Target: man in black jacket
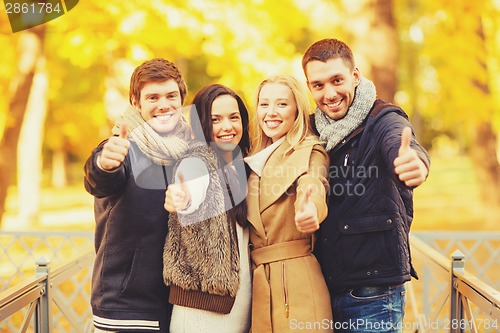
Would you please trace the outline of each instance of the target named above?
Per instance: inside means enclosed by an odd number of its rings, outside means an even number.
[[[84,184],[87,191],[95,197],[94,207],[96,224],[95,235],[95,246],[96,256],[92,280],[91,302],[96,332],[110,331],[115,332],[168,332],[172,308],[168,301],[170,292],[163,282],[163,248],[167,233],[168,212],[164,209],[165,193],[174,163],[185,153],[191,134],[189,127],[182,119],[181,110],[187,91],[183,77],[175,65],[164,59],[156,58],[145,62],[134,70],[130,84],[130,106],[124,113],[113,129],[114,135],[97,147],[86,162]]]
[[[427,178],[430,162],[427,152],[415,140],[408,117],[400,108],[376,98],[376,91],[372,82],[362,76],[355,66],[352,52],[346,44],[336,39],[323,39],[311,45],[303,56],[302,63],[308,86],[317,105],[312,123],[315,131],[325,143],[330,157],[330,189],[328,205],[329,212],[318,233],[317,254],[331,294],[335,332],[402,332],[405,300],[405,282],[417,276],[412,266],[408,238],[413,215],[413,188],[423,183]]]

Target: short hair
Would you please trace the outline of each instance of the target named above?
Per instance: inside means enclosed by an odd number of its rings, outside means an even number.
[[[291,128],[286,135],[286,140],[290,143],[291,149],[296,149],[301,143],[312,144],[320,143],[319,142],[316,137],[313,136],[310,125],[310,114],[312,110],[307,91],[305,87],[301,85],[297,79],[290,75],[283,74],[272,76],[262,81],[257,90],[256,105],[256,110],[258,107],[258,100],[262,87],[267,84],[281,84],[290,88],[294,97],[297,107],[297,116]],[[254,154],[266,147],[271,142],[270,138],[266,136],[264,132],[258,123],[258,117],[255,117],[256,120],[254,125],[255,137],[252,142],[250,155]]]
[[[320,40],[312,44],[306,51],[303,56],[302,61],[302,67],[304,72],[307,78],[306,68],[307,64],[312,61],[317,61],[326,62],[331,59],[339,58],[343,60],[346,65],[352,70],[355,68],[355,64],[354,57],[352,51],[347,44],[337,39],[330,38]]]
[[[140,66],[136,67],[130,79],[129,100],[131,105],[133,99],[139,102],[141,91],[146,84],[152,82],[161,82],[172,79],[178,84],[181,97],[181,101],[183,104],[187,93],[187,87],[182,75],[174,63],[162,58],[153,58],[153,59],[143,62]]]
[[[238,145],[244,157],[249,152],[250,142],[248,130],[249,122],[249,113],[241,97],[236,92],[229,88],[220,84],[211,84],[200,89],[194,97],[192,103],[190,115],[190,121],[195,137],[196,138],[201,141],[208,142],[212,141],[213,133],[213,126],[211,113],[212,109],[212,105],[216,98],[225,95],[232,96],[237,102],[242,122],[242,137]],[[193,117],[198,117],[200,121],[198,121]]]

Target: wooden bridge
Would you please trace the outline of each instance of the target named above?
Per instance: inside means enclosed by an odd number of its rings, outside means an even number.
[[[93,333],[92,318],[89,304],[90,282],[93,260],[93,232],[2,232],[0,236],[0,311],[0,332],[34,332],[38,333],[67,332]],[[442,332],[486,332],[500,332],[500,249],[500,232],[412,232],[411,237],[411,248],[413,260],[421,279],[407,283],[407,304],[403,332],[421,333]]]

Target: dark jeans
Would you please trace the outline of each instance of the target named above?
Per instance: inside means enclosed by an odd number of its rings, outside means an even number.
[[[331,294],[334,324],[334,329],[335,333],[359,333],[363,332],[370,333],[402,333],[403,329],[403,323],[404,309],[406,301],[406,290],[404,285],[390,287],[365,287],[347,290],[342,292],[335,292]]]

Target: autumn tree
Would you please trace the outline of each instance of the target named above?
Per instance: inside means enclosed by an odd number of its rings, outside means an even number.
[[[355,55],[356,60],[362,74],[366,77],[372,80],[377,88],[377,94],[379,98],[389,101],[393,101],[398,87],[399,41],[396,25],[393,0],[354,0],[345,4],[344,10],[349,14],[346,20],[345,24],[349,31],[351,46]]]
[[[11,82],[10,93],[10,101],[8,105],[8,114],[5,127],[0,143],[0,221],[5,209],[5,202],[8,188],[13,182],[14,177],[17,165],[17,145],[27,105],[29,99],[38,61],[42,52],[43,43],[45,35],[45,27],[42,25],[29,31],[19,33],[17,55],[17,74]]]
[[[472,159],[479,183],[479,188],[483,200],[486,205],[499,207],[500,203],[500,167],[496,152],[498,138],[495,133],[494,120],[498,112],[498,102],[494,98],[491,87],[494,77],[491,59],[499,58],[493,53],[494,47],[488,47],[497,43],[494,29],[485,29],[485,21],[498,19],[499,9],[494,7],[491,1],[484,0],[472,2],[464,0],[450,1],[420,2],[426,14],[420,20],[419,25],[423,32],[425,41],[422,45],[420,57],[429,60],[427,66],[421,69],[428,74],[423,78],[422,89],[427,92],[425,106],[429,115],[440,120],[442,126],[441,131],[450,135],[464,145]]]

